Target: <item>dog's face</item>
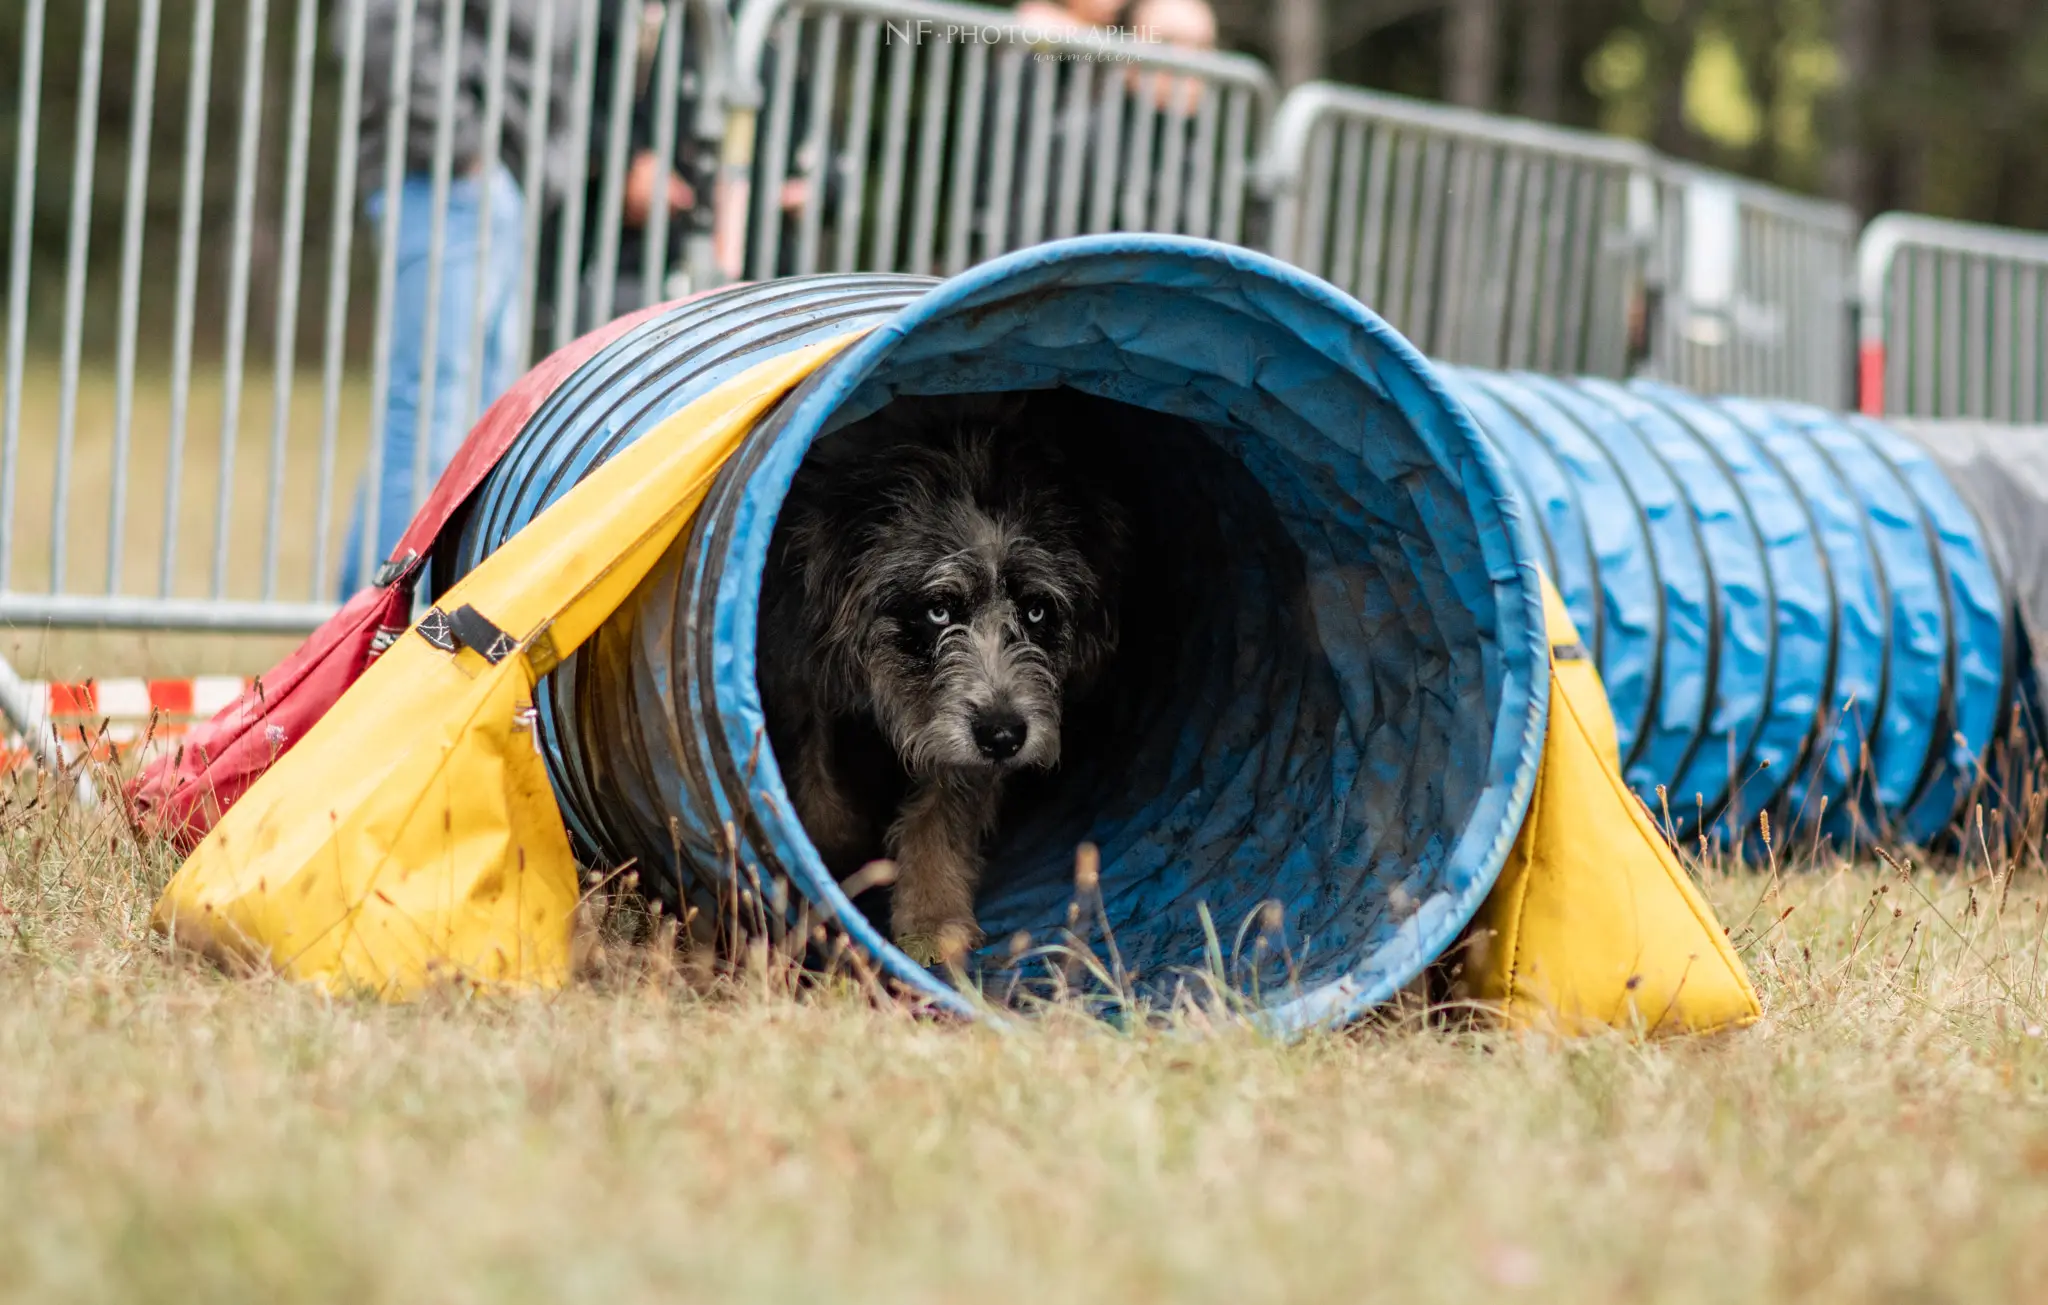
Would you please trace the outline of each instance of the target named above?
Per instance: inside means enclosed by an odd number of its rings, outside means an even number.
[[[1060,756],[1062,702],[1098,672],[1117,643],[1113,585],[1122,547],[1123,521],[1114,503],[1076,474],[1053,445],[1020,431],[967,426],[922,437],[891,440],[850,469],[835,499],[867,498],[858,510],[802,522],[797,529],[810,534],[805,585],[822,617],[828,674],[840,682],[841,696],[868,707],[911,774],[951,768],[1003,770],[1054,765]]]
[[[876,717],[913,774],[943,767],[1047,767],[1058,760],[1062,698],[1076,659],[1081,608],[1093,601],[1097,582],[1082,555],[1023,516],[994,511],[964,496],[941,498],[929,515],[919,514],[883,527],[871,555],[887,576],[874,595],[859,642],[859,659]]]

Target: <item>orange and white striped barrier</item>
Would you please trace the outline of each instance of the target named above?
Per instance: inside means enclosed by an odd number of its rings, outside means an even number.
[[[238,698],[252,681],[234,676],[202,676],[182,679],[121,678],[79,681],[22,681],[29,707],[38,708],[55,732],[68,762],[88,755],[102,760],[125,757],[139,747],[152,752],[173,745],[194,724],[208,719]],[[33,759],[34,753],[29,740],[10,730],[0,760],[0,769],[10,770]]]

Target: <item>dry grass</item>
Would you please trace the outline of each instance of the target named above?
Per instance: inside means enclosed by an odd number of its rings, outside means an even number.
[[[1642,1045],[1618,1036],[1564,1046],[1408,1022],[1277,1046],[1243,1029],[1195,1039],[1169,1029],[1126,1034],[1062,1013],[1017,1034],[929,1022],[843,992],[686,983],[663,965],[632,965],[554,998],[386,1007],[331,1001],[281,983],[234,981],[161,949],[144,924],[170,863],[116,824],[0,798],[0,1299],[491,1302],[603,1300],[1425,1302],[1995,1301],[2048,1299],[2048,872],[1972,866],[1938,875],[1830,865],[1772,882],[1716,866],[1702,873],[1765,993],[1767,1021],[1733,1038]],[[31,674],[259,671],[284,650],[279,643],[4,633],[0,648]],[[27,392],[15,584],[46,574],[55,384],[39,372]],[[102,578],[111,387],[87,385],[73,492],[72,575]],[[196,398],[180,534],[179,592],[205,589],[219,394],[202,386]],[[153,577],[162,501],[161,384],[140,396],[127,576],[135,589]],[[252,380],[237,466],[236,539],[260,542],[270,391]],[[310,564],[311,444],[293,436],[286,594],[304,597]],[[292,430],[317,431],[317,388],[300,384]],[[231,591],[254,594],[254,552],[237,557]],[[361,450],[341,450],[344,488]]]
[[[387,1008],[332,1001],[273,982],[232,981],[160,949],[143,925],[168,863],[105,822],[16,804],[0,823],[0,1297],[21,1299],[354,1301],[791,1300],[1447,1301],[1985,1301],[2041,1299],[2048,1282],[2048,986],[2041,969],[2048,886],[2035,871],[1903,875],[1847,866],[1768,881],[1715,871],[1708,882],[1766,994],[1766,1023],[1729,1039],[1640,1045],[1618,1036],[1569,1046],[1407,1024],[1277,1046],[1252,1034],[1125,1033],[1060,1016],[1015,1034],[923,1021],[846,995],[690,987],[645,966],[552,998]]]

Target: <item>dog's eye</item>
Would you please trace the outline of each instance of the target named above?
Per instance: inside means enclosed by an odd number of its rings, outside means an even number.
[[[1025,614],[1027,622],[1033,625],[1041,624],[1047,616],[1046,608],[1041,604],[1035,604],[1028,608]]]
[[[933,625],[943,627],[951,624],[951,612],[944,606],[933,606],[927,610],[926,617]]]

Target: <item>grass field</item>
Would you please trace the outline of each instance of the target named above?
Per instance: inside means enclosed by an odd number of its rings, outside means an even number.
[[[2041,1300],[2048,1287],[2048,986],[2042,970],[2048,891],[2041,870],[1970,866],[1937,875],[1836,866],[1772,881],[1714,870],[1705,881],[1759,981],[1768,1018],[1737,1036],[1642,1045],[1620,1036],[1565,1045],[1407,1022],[1278,1046],[1245,1031],[1121,1033],[1061,1015],[1015,1035],[931,1022],[842,995],[796,998],[772,984],[694,984],[643,958],[554,998],[388,1008],[327,1000],[272,981],[234,981],[158,947],[144,923],[169,864],[104,819],[53,813],[16,800],[0,819],[0,1299],[102,1301],[1149,1301],[1971,1302]]]
[[[328,1000],[278,982],[233,980],[162,948],[145,924],[170,860],[115,824],[0,794],[0,1300],[463,1302],[581,1301],[1066,1302],[1979,1302],[2048,1300],[2048,869],[1975,863],[1936,874],[1827,864],[1777,881],[1709,866],[1700,875],[1760,984],[1768,1018],[1740,1035],[1645,1045],[1619,1035],[1562,1045],[1407,1020],[1281,1046],[1242,1029],[1116,1032],[1069,1013],[1010,1036],[769,981],[702,982],[643,952],[550,999],[430,1002],[403,1010]],[[291,641],[7,631],[0,649],[29,675],[262,671]],[[37,368],[26,391],[11,583],[32,588],[49,572],[57,399],[54,371]],[[70,587],[104,583],[113,422],[110,384],[86,385],[71,476]],[[177,522],[176,592],[206,592],[218,474],[219,385],[197,385]],[[162,551],[167,386],[146,380],[139,398],[123,588],[149,592]],[[229,593],[253,598],[260,584],[271,389],[251,379],[235,466]],[[283,597],[311,594],[318,386],[302,377],[292,398],[281,567]],[[328,544],[337,549],[360,443],[343,440]],[[343,432],[362,430],[367,398],[356,384],[344,395]]]

